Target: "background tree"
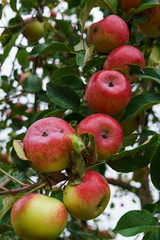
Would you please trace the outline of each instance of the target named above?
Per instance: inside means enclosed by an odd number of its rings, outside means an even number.
[[[7,140],[1,136],[0,159],[0,233],[1,239],[19,239],[13,232],[10,222],[10,214],[13,204],[27,192],[40,192],[62,200],[63,186],[67,182],[68,172],[63,173],[43,174],[32,169],[29,162],[25,157],[21,143],[29,126],[37,120],[51,116],[61,118],[70,123],[75,130],[78,124],[85,118],[94,113],[87,103],[85,96],[85,89],[90,78],[99,71],[103,70],[103,65],[110,51],[106,53],[96,51],[93,45],[89,45],[87,39],[87,30],[94,20],[91,10],[98,6],[97,11],[101,13],[104,18],[113,14],[122,18],[127,24],[129,31],[129,39],[126,44],[138,48],[145,58],[146,67],[133,63],[127,62],[130,74],[136,76],[138,80],[131,84],[132,94],[130,101],[122,114],[114,117],[121,124],[124,134],[123,146],[118,154],[111,154],[102,160],[89,167],[105,176],[109,184],[123,190],[122,195],[132,191],[140,200],[142,210],[130,211],[122,216],[114,229],[101,232],[96,223],[91,229],[87,221],[80,221],[75,218],[69,218],[66,230],[58,239],[116,239],[117,232],[125,237],[134,236],[140,233],[144,233],[143,240],[160,239],[160,225],[159,218],[160,208],[159,201],[154,202],[150,180],[156,189],[158,195],[160,188],[160,176],[159,172],[160,164],[159,158],[160,154],[160,119],[159,114],[155,110],[154,105],[160,104],[160,34],[156,27],[156,35],[153,28],[158,23],[160,14],[155,15],[154,10],[158,6],[156,12],[160,13],[160,5],[158,0],[141,0],[138,5],[124,9],[125,1],[109,0],[71,0],[67,1],[47,0],[32,0],[28,1],[22,0],[13,0],[7,1],[3,0],[0,5],[1,29],[1,52],[0,56],[1,70],[0,91],[1,95],[0,102],[0,130],[3,137],[7,130]],[[81,152],[72,170],[80,174],[83,165],[78,166],[79,160],[82,153],[81,142],[78,138],[72,140],[75,145],[75,151]],[[148,19],[147,9],[155,16],[157,21],[149,22],[147,32],[151,24],[151,35],[145,32],[144,22]],[[90,137],[84,143],[86,148],[92,143],[88,154],[93,157],[95,149],[95,140]],[[107,178],[110,167],[118,173],[116,178]],[[6,63],[12,54],[11,68],[7,69]],[[151,128],[151,122],[157,124],[157,132]],[[115,69],[121,72],[125,72],[122,66]]]

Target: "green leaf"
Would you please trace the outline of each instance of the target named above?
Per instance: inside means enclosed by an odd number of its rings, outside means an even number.
[[[71,49],[64,43],[59,42],[55,41],[52,41],[52,42],[41,44],[36,45],[32,50],[30,54],[31,55],[35,57],[40,56],[42,56],[46,54],[57,52],[71,52]]]
[[[0,234],[1,234],[8,231],[12,229],[11,226],[6,225],[2,224],[0,224]]]
[[[35,93],[40,91],[42,87],[40,80],[37,74],[35,73],[31,74],[28,78],[25,78],[23,83],[24,87],[24,89],[26,92]]]
[[[83,151],[85,150],[85,146],[82,140],[79,136],[75,135],[67,135],[72,141],[72,143],[77,154],[79,154]]]
[[[143,79],[147,79],[155,81],[160,84],[160,70],[156,68],[141,68],[141,69],[139,72],[136,66],[135,66],[134,70],[133,68],[133,64],[132,66],[128,64],[131,68],[131,72],[133,70],[133,71],[138,78]]]
[[[85,86],[82,80],[82,79],[75,75],[71,74],[70,75],[66,75],[61,78],[56,80],[55,83],[63,86],[67,85],[68,86],[75,90],[84,90],[85,88]]]
[[[73,109],[77,108],[80,104],[80,100],[79,97],[76,92],[69,87],[67,86],[62,86],[58,85],[53,82],[49,82],[47,85],[47,91],[46,93],[49,98],[51,102],[54,102],[61,107],[69,109]]]
[[[131,9],[130,12],[132,14],[136,14],[140,13],[145,10],[149,8],[151,8],[155,6],[160,5],[157,0],[148,0],[146,4],[146,0],[141,0],[139,5],[138,9]]]
[[[83,52],[81,52],[77,54],[76,56],[76,60],[77,66],[78,64],[81,68],[82,67],[84,66],[85,58],[85,53]]]
[[[159,160],[160,154],[160,142],[159,140],[159,144],[153,157],[150,167],[151,179],[154,186],[159,190],[160,190],[160,171],[159,173],[160,167],[160,158]]]
[[[28,170],[28,169],[30,166],[30,161],[25,161],[19,158],[16,153],[14,149],[14,147],[11,152],[11,156],[12,160],[16,167],[19,171],[23,171],[23,172]]]
[[[28,67],[29,67],[29,61],[28,56],[29,56],[28,52],[24,49],[20,49],[17,54],[17,58],[19,63],[24,69]]]
[[[159,240],[160,238],[160,230],[157,232],[150,232],[146,233],[142,240]]]
[[[2,65],[7,57],[8,57],[9,53],[14,45],[16,40],[17,40],[19,33],[14,33],[16,34],[13,34],[10,40],[6,46],[5,45],[4,51],[1,57],[1,63]]]
[[[133,117],[134,117],[152,106],[160,103],[160,93],[143,94],[133,97],[130,101],[126,108],[122,118],[121,120],[124,121],[126,121]]]
[[[63,67],[60,68],[54,72],[51,78],[52,79],[50,80],[55,82],[59,79],[61,79],[61,78],[66,76],[67,75],[71,75],[76,73],[75,67],[76,69],[77,65],[73,64],[71,65],[70,65]]]
[[[13,11],[17,12],[17,0],[10,0],[10,7],[11,7]]]
[[[86,49],[84,61],[84,66],[86,63],[92,55],[94,49],[94,45],[92,45]]]
[[[106,58],[100,57],[99,58],[95,58],[89,61],[88,62],[84,67],[83,69],[84,73],[85,73],[91,69],[95,67],[103,66],[101,67],[103,67],[104,62]]]
[[[143,232],[154,231],[152,232],[157,232],[158,230],[157,222],[152,214],[146,210],[132,210],[123,215],[118,222],[114,230],[113,231],[118,233],[126,237],[128,237],[136,235]]]
[[[99,1],[99,5],[103,7],[104,9],[108,9],[110,11],[114,14],[118,13],[117,12],[117,10],[118,0],[113,0],[115,1],[111,0],[105,0],[101,1],[101,0]]]
[[[134,149],[123,151],[117,154],[111,155],[109,155],[106,159],[107,164],[113,169],[116,171],[121,172],[132,172],[140,169],[146,166],[151,162],[152,162],[152,158],[153,158],[158,145],[159,145],[159,141],[158,134],[155,134],[150,140]]]

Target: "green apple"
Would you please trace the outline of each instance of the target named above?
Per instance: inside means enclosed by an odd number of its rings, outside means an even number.
[[[34,20],[30,22],[25,24],[23,29],[22,34],[26,37],[29,42],[34,43],[35,43],[43,36],[44,32],[44,28],[41,22],[35,19],[32,19]],[[26,21],[30,20],[28,19],[24,20]]]
[[[141,32],[145,35],[151,37],[156,37],[160,36],[160,5],[158,5],[141,12],[141,15],[143,15],[148,19],[145,22],[139,23],[137,25]],[[159,2],[160,4],[160,0],[156,0]]]
[[[68,184],[65,188],[63,192],[63,201],[69,213],[74,217],[83,220],[88,220],[93,219],[99,216],[105,209],[109,201],[110,197],[110,188],[105,178],[99,173],[95,171],[91,170],[87,170],[83,178],[83,182],[77,185],[74,185]]]
[[[36,193],[31,193],[26,195],[17,201],[13,206],[11,213],[11,222],[13,229],[17,236],[18,236],[22,239],[27,240],[51,240],[55,239],[62,233],[66,226],[67,222],[67,211],[63,203],[57,199],[40,194]]]
[[[129,31],[127,26],[124,20],[118,16],[113,14],[112,14],[97,22],[91,24],[88,29],[87,34],[87,38],[89,45],[93,44],[94,46],[94,50],[103,53],[107,53],[111,51],[113,49],[126,44],[129,39]]]

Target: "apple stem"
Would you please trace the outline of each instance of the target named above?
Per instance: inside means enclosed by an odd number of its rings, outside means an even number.
[[[23,183],[12,176],[6,172],[2,169],[0,167],[0,172],[4,173],[6,175],[16,182],[21,186],[23,187],[27,185]]]
[[[94,164],[87,169],[91,169],[95,167],[106,163],[106,161],[104,160],[100,162],[99,162],[95,164]]]
[[[36,187],[32,189],[32,190],[27,193],[28,194],[36,191],[46,186],[47,184],[48,183],[44,182],[42,183]]]

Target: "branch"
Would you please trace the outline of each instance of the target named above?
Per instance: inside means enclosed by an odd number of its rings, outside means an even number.
[[[127,190],[135,193],[136,194],[137,194],[138,188],[131,186],[130,184],[123,181],[119,179],[110,178],[106,178],[106,179],[108,183],[113,185],[116,186],[120,187]]]

